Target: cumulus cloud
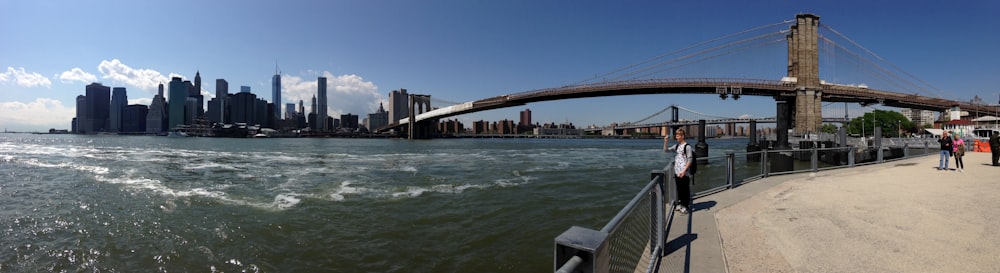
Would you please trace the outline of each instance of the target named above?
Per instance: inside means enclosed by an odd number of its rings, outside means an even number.
[[[749,114],[744,114],[737,117],[740,119],[748,119],[753,118],[753,115]]]
[[[380,102],[384,102],[383,97],[379,94],[377,86],[373,83],[365,80],[360,76],[352,74],[336,75],[325,70],[321,75],[327,79],[328,114],[336,118],[340,115],[349,113],[359,116],[359,121],[368,114],[377,110]],[[306,111],[310,113],[311,101],[312,97],[317,94],[318,84],[316,79],[304,79],[298,76],[287,75],[282,75],[283,103],[293,103],[297,105],[299,100],[303,101],[306,107]]]
[[[0,74],[0,83],[14,83],[23,87],[36,87],[38,86],[51,87],[51,81],[46,77],[38,73],[33,72],[29,73],[22,66],[17,69],[11,67],[7,67],[7,71]]]
[[[140,98],[136,99],[129,99],[127,100],[129,105],[135,104],[139,104],[146,105],[148,106],[152,104],[152,98]]]
[[[61,81],[65,83],[69,83],[77,81],[87,84],[92,83],[97,81],[97,77],[94,75],[86,72],[79,68],[74,68],[70,70],[62,72],[58,77]]]
[[[98,69],[102,75],[101,78],[113,80],[115,84],[122,84],[138,88],[151,93],[156,93],[159,83],[165,83],[169,82],[169,78],[156,70],[148,69],[141,69],[133,68],[123,63],[119,59],[114,59],[110,61],[104,60],[98,65]]]
[[[16,101],[10,102],[0,102],[0,124],[4,124],[5,127],[20,128],[14,130],[20,130],[43,131],[50,128],[65,129],[70,129],[72,119],[75,115],[75,108],[67,108],[58,100],[47,98],[38,98],[34,101],[25,103]]]

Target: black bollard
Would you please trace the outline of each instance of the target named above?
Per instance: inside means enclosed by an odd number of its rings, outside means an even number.
[[[788,128],[790,120],[787,102],[780,99],[777,103],[777,122],[776,126],[777,140],[774,145],[773,149],[778,150],[789,150],[790,148],[788,141]],[[793,161],[790,152],[779,152],[768,155],[771,167],[769,172],[784,172],[793,170]]]
[[[706,142],[706,121],[703,119],[699,121],[698,126],[699,134],[698,138],[698,142],[695,146],[695,151],[697,158],[698,164],[708,164],[708,145]]]
[[[756,121],[750,119],[748,137],[749,135],[749,142],[747,145],[746,150],[748,153],[753,152],[761,151],[761,147],[758,143],[757,138]],[[759,154],[747,154],[747,160],[755,162],[760,161],[761,155]]]

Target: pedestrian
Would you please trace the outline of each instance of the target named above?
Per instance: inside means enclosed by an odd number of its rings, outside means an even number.
[[[677,186],[679,203],[677,210],[684,214],[690,213],[691,198],[690,187],[691,178],[690,167],[694,157],[694,149],[685,140],[685,129],[679,129],[675,132],[674,137],[678,143],[669,147],[669,136],[664,136],[664,151],[669,152],[675,152],[674,167],[672,173]]]
[[[940,145],[940,150],[939,165],[938,170],[948,170],[948,165],[950,160],[953,143],[952,139],[948,135],[948,131],[943,131],[941,136],[938,141]]]
[[[989,140],[989,145],[991,150],[992,156],[992,166],[1000,166],[1000,164],[998,164],[998,160],[1000,160],[1000,132],[993,130],[991,136]]]
[[[953,154],[955,158],[956,164],[956,169],[960,172],[964,172],[964,164],[962,158],[964,155],[966,150],[965,147],[965,141],[961,138],[955,138],[953,145]]]

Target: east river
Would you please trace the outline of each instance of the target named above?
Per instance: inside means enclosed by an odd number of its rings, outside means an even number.
[[[673,157],[661,151],[662,140],[555,139],[443,139],[412,141],[387,139],[266,139],[176,138],[145,136],[0,134],[0,272],[511,272],[539,272],[552,270],[553,239],[572,225],[600,229],[648,182],[650,170],[663,168]],[[710,140],[713,155],[729,150],[742,150],[746,139]]]

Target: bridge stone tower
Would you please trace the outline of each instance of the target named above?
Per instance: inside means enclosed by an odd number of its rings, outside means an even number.
[[[419,123],[415,121],[416,115],[431,111],[431,104],[430,95],[425,95],[409,94],[409,111],[408,116],[409,120],[408,125],[408,139],[412,140],[415,139],[424,139],[432,137],[436,132],[434,132],[435,128],[436,120],[426,120]]]
[[[817,29],[820,17],[812,14],[797,14],[796,19],[796,24],[790,27],[790,33],[786,36],[788,45],[788,66],[787,75],[796,79],[796,93],[794,106],[794,131],[799,134],[818,132],[821,126],[822,118],[822,87],[819,77],[818,52],[818,37]]]

